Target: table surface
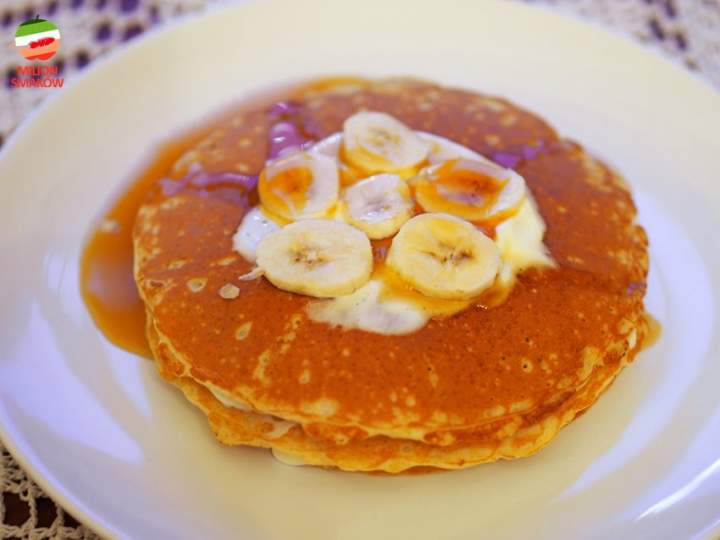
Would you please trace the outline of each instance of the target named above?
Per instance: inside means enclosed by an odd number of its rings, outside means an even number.
[[[3,0],[0,10],[0,32],[7,47],[0,48],[0,68],[5,77],[0,92],[0,146],[27,114],[55,89],[31,88],[11,88],[10,82],[21,59],[11,45],[16,25],[36,14],[54,21],[63,31],[62,48],[52,62],[66,78],[71,78],[100,56],[187,11],[200,12],[219,0],[46,0],[42,2],[25,0]],[[523,0],[529,3],[546,7],[571,16],[593,21],[637,40],[674,62],[682,65],[715,87],[720,88],[720,0]],[[25,474],[5,448],[0,445],[0,538],[29,538],[34,539],[57,538],[80,539],[98,538],[91,530],[83,526],[59,507]]]

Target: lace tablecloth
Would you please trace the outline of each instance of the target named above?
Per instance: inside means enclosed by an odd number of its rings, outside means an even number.
[[[214,0],[1,0],[0,5],[0,30],[4,47],[0,48],[0,67],[4,78],[0,95],[0,147],[19,122],[54,89],[38,88],[11,88],[11,81],[21,60],[11,45],[16,26],[21,22],[38,14],[55,22],[62,30],[63,46],[52,62],[66,78],[71,77],[111,49],[137,37],[168,20],[187,11],[201,11]],[[536,0],[530,3],[541,4],[571,15],[589,19],[631,36],[674,61],[681,63],[720,89],[720,0]],[[0,444],[0,539],[9,538],[98,538],[54,503],[25,474],[5,449]]]

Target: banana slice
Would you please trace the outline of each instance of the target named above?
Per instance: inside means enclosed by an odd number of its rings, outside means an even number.
[[[395,174],[386,173],[369,177],[345,189],[343,196],[343,216],[346,221],[365,232],[369,238],[374,239],[386,238],[395,234],[406,221],[411,218],[414,204],[407,183]]]
[[[427,296],[446,299],[465,299],[474,297],[493,284],[501,266],[500,252],[494,242],[470,223],[455,216],[439,213],[420,214],[404,224],[393,240],[386,261],[390,268],[412,286]]]
[[[318,153],[304,152],[298,152],[269,162],[261,174],[258,183],[258,191],[262,205],[271,212],[289,220],[325,217],[331,212],[338,199],[339,181],[336,161],[330,157]]]
[[[238,252],[247,260],[251,262],[255,262],[257,246],[264,237],[273,232],[279,231],[282,225],[278,219],[272,217],[260,207],[255,207],[247,212],[233,237],[233,249]]]
[[[430,165],[438,164],[454,158],[464,158],[482,161],[493,164],[492,162],[480,154],[449,139],[431,133],[416,131],[420,138],[430,144],[427,159]],[[341,149],[343,145],[343,132],[338,132],[318,141],[307,150],[311,153],[315,153],[340,160],[342,156]],[[339,160],[340,183],[345,186],[351,185],[366,176],[356,169]]]
[[[372,271],[373,262],[371,245],[366,235],[355,227],[338,221],[328,220],[304,220],[287,225],[280,230],[264,237],[257,247],[257,265],[272,284],[281,289],[310,296],[323,298],[334,297],[352,293],[368,281]]]
[[[308,150],[310,153],[323,155],[334,159],[338,159],[343,138],[343,134],[341,132],[337,132],[322,139],[313,144]]]
[[[437,164],[455,158],[461,158],[474,159],[491,163],[494,163],[482,155],[474,151],[469,148],[444,137],[430,133],[421,131],[415,131],[420,138],[429,143],[429,152],[426,158],[430,164]],[[308,151],[319,154],[338,159],[340,156],[340,151],[342,147],[343,136],[343,132],[338,132],[318,141],[309,148]]]
[[[449,139],[430,133],[418,131],[419,136],[432,144],[427,160],[431,165],[438,164],[451,159],[459,158],[463,158],[482,161],[490,163],[494,163],[482,155],[468,148]]]
[[[309,148],[309,152],[322,155],[336,159],[340,177],[340,182],[342,186],[350,186],[366,176],[367,175],[343,162],[340,158],[343,138],[343,134],[339,132],[322,139]]]
[[[526,188],[524,179],[513,171],[486,160],[456,158],[428,167],[410,181],[417,201],[426,212],[446,212],[480,224],[496,224],[514,215],[519,209],[526,196]]]
[[[368,174],[383,172],[393,172],[405,178],[415,174],[416,170],[426,159],[431,145],[414,131],[390,115],[378,112],[360,112],[346,119],[343,128],[343,143],[341,151],[342,157],[352,166],[360,169]]]

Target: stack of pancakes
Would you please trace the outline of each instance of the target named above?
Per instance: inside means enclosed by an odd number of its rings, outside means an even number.
[[[186,153],[152,192],[137,216],[134,234],[136,282],[147,309],[147,333],[160,374],[204,411],[217,438],[225,444],[263,446],[304,463],[348,470],[397,472],[414,467],[460,468],[491,461],[530,455],[546,445],[562,428],[593,403],[641,347],[647,331],[643,301],[648,263],[646,234],[635,222],[636,211],[628,187],[617,174],[574,143],[562,138],[541,119],[504,100],[418,81],[393,79],[377,81],[331,80],[289,91],[282,121],[292,121],[310,141],[341,131],[343,120],[361,109],[387,112],[415,129],[440,135],[513,168],[525,178],[547,227],[545,243],[558,266],[522,271],[506,302],[489,310],[477,305],[450,317],[435,319],[414,334],[394,336],[337,328],[310,320],[304,310],[310,298],[277,289],[265,280],[239,281],[253,266],[233,250],[232,237],[245,212],[257,203],[256,177],[266,162],[269,132],[277,119],[277,109],[260,103],[226,116],[207,138]]]

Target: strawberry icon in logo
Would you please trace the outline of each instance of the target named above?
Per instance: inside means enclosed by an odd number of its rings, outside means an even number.
[[[20,24],[17,29],[15,36],[15,45],[22,56],[28,60],[47,60],[53,57],[59,48],[60,44],[60,33],[58,27],[50,21],[42,19],[38,16],[34,19],[30,19]]]

